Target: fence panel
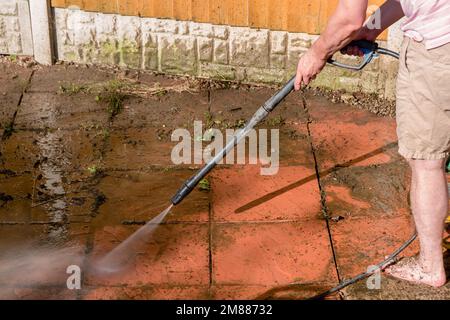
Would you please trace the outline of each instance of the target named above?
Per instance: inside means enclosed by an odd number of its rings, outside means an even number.
[[[63,7],[76,6],[86,11],[90,11],[149,17],[164,18],[221,24],[236,26],[248,26],[258,28],[264,28],[294,32],[302,32],[312,34],[318,34],[324,29],[329,18],[335,9],[339,0],[52,0],[52,6],[57,7]],[[383,0],[369,0],[370,5],[380,5],[386,1]],[[386,39],[386,31],[381,38]]]

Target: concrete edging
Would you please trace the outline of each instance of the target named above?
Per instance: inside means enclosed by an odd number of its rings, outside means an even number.
[[[50,0],[29,0],[31,19],[31,26],[33,39],[34,55],[36,61],[41,64],[46,65],[51,65],[53,62],[53,53],[52,32],[51,27],[52,25],[50,15],[51,9],[50,4]]]

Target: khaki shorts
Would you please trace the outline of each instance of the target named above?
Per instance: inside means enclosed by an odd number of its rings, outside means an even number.
[[[399,153],[407,159],[436,160],[448,157],[450,149],[450,43],[438,48],[427,50],[424,45],[409,38],[405,37],[402,47],[399,72],[397,84],[397,130],[399,142]]]

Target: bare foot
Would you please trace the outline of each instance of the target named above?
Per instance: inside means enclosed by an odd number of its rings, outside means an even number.
[[[438,272],[426,272],[421,265],[417,257],[411,257],[407,258],[404,258],[394,265],[389,267],[384,270],[385,273],[395,278],[419,284],[425,284],[434,287],[441,287],[446,284],[446,277],[444,269]]]

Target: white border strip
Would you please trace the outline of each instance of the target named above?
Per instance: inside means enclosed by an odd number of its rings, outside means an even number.
[[[19,19],[21,36],[22,48],[22,54],[24,55],[33,56],[34,52],[33,45],[33,41],[30,12],[29,3],[27,0],[19,0],[17,4],[18,6],[18,15]]]
[[[50,8],[50,0],[29,0],[30,5],[31,21],[33,41],[34,53],[35,60],[40,64],[49,65],[53,64],[53,51],[51,31]]]

